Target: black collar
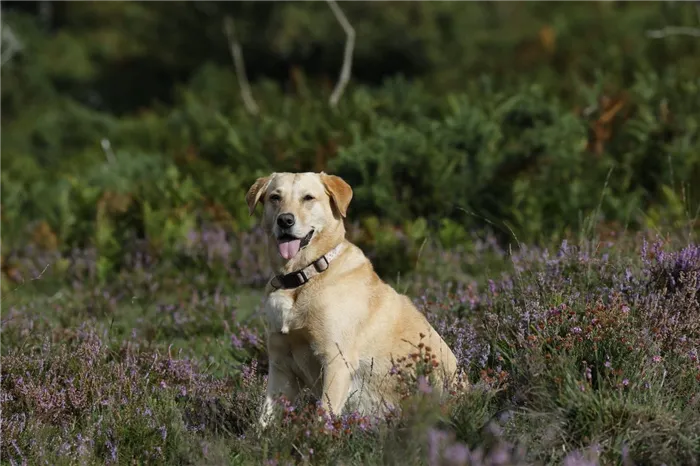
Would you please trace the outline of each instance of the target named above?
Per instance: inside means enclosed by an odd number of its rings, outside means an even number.
[[[304,268],[287,274],[282,274],[274,276],[269,284],[275,289],[293,289],[305,284],[314,276],[324,272],[329,266],[331,261],[341,252],[343,242],[327,253]]]

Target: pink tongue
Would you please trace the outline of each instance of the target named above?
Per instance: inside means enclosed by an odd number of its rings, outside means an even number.
[[[282,257],[286,260],[288,260],[295,256],[298,252],[300,248],[300,239],[294,239],[296,240],[286,241],[278,244],[279,252]]]

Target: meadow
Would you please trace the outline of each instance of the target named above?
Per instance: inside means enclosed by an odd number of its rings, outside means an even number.
[[[696,464],[700,450],[700,246],[646,235],[622,235],[546,249],[522,246],[505,252],[491,237],[473,237],[469,248],[446,249],[427,243],[413,273],[392,284],[408,293],[454,350],[473,385],[471,390],[436,400],[426,379],[404,368],[405,398],[401,413],[383,420],[346,414],[321,422],[312,399],[286,407],[282,421],[264,433],[256,425],[267,373],[259,287],[235,287],[237,276],[263,276],[259,263],[239,262],[225,271],[229,279],[210,280],[212,268],[228,266],[228,255],[243,247],[263,256],[261,236],[233,243],[212,231],[193,239],[181,253],[193,266],[182,268],[158,261],[140,251],[125,259],[130,266],[110,283],[98,283],[94,250],[75,251],[63,260],[29,250],[20,258],[28,281],[3,296],[2,370],[3,462],[10,464],[128,464],[135,458],[139,464],[540,464]],[[70,276],[71,284],[53,282],[55,273],[43,265],[65,261],[62,277]]]
[[[413,2],[401,4],[349,2],[340,4],[357,33],[352,79],[336,106],[329,103],[345,40],[326,2],[3,2],[2,106],[0,364],[0,465],[126,464],[279,465],[295,464],[498,465],[695,465],[700,463],[700,85],[700,40],[692,35],[658,33],[666,26],[696,29],[700,10],[688,2]],[[395,368],[405,394],[401,409],[382,419],[348,413],[324,419],[311,397],[284,406],[283,418],[264,433],[256,425],[267,375],[262,289],[270,277],[257,216],[249,216],[243,195],[258,175],[284,171],[327,171],[344,177],[355,189],[347,220],[348,238],[364,250],[382,278],[409,296],[453,349],[472,386],[439,399],[428,378],[405,365]],[[233,17],[258,110],[253,113],[243,102],[221,21]]]

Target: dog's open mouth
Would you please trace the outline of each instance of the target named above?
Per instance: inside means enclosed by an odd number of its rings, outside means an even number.
[[[284,234],[277,238],[279,254],[286,260],[293,258],[299,251],[301,249],[308,245],[315,231],[311,230],[307,235],[302,238],[297,238],[289,234]]]

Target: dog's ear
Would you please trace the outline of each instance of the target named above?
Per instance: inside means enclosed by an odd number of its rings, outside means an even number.
[[[353,191],[349,184],[339,177],[334,175],[329,175],[322,172],[321,175],[321,179],[326,189],[337,209],[342,217],[346,217],[348,207],[353,195]]]
[[[272,175],[264,177],[258,178],[249,189],[246,195],[246,201],[248,205],[249,209],[249,213],[252,217],[256,206],[260,200],[264,195],[274,175],[273,173]]]

